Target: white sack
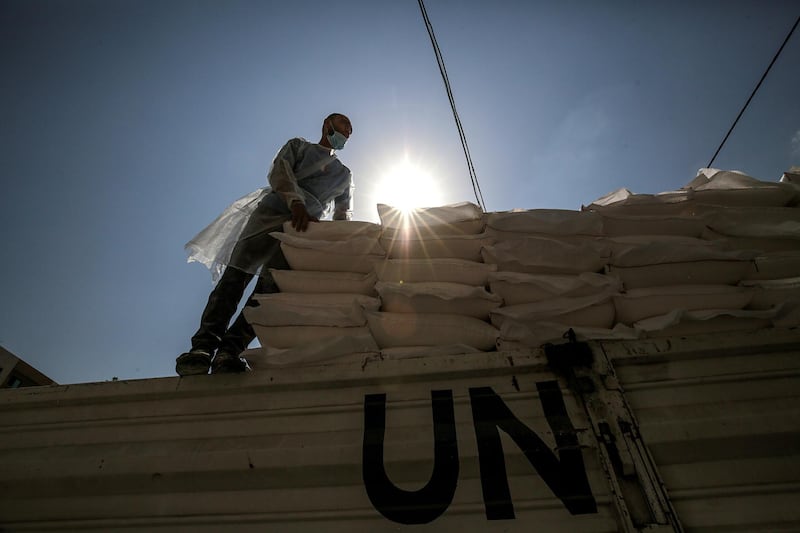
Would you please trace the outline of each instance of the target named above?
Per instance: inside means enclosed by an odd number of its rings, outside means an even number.
[[[578,211],[554,209],[534,209],[532,210],[520,210],[488,213],[486,216],[487,226],[501,231],[559,235],[603,235],[603,220],[597,213],[585,211]]]
[[[584,273],[576,275],[558,275],[532,274],[513,272],[498,272],[489,274],[489,283],[491,291],[502,298],[506,306],[535,302],[556,297],[575,297],[586,296],[594,294],[619,292],[622,288],[620,280],[614,277],[593,273]]]
[[[497,266],[493,265],[453,258],[439,258],[437,259],[393,259],[376,262],[374,268],[379,281],[390,282],[445,282],[460,283],[475,286],[486,286],[489,273],[497,270]]]
[[[501,297],[489,293],[481,286],[472,286],[456,283],[433,282],[400,283],[384,282],[378,282],[375,287],[381,298],[383,311],[401,313],[426,313],[455,314],[473,317],[488,321],[490,311],[500,306],[502,302]]]
[[[390,259],[409,259],[414,258],[418,259],[435,258],[458,258],[473,261],[481,261],[481,248],[494,242],[484,233],[472,235],[444,235],[433,238],[423,238],[415,236],[400,236],[396,234],[384,234],[380,239],[380,243]]]
[[[539,302],[502,307],[491,312],[491,322],[500,329],[506,321],[513,321],[529,327],[540,322],[554,322],[573,327],[577,326],[603,328],[611,328],[615,322],[614,306],[609,294],[599,294],[588,296],[572,298],[563,297]]]
[[[785,183],[761,181],[737,171],[725,171],[703,167],[695,179],[683,188],[694,192],[693,197],[697,202],[711,204],[729,206],[783,206],[789,204],[795,195],[795,189],[790,185]]]
[[[700,237],[705,227],[705,220],[700,217],[676,216],[630,215],[605,210],[602,214],[604,234],[611,237],[634,235],[669,235],[691,237]]]
[[[379,243],[378,238],[365,236],[353,237],[346,240],[324,240],[307,238],[303,236],[304,234],[296,232],[289,233],[277,232],[273,232],[269,234],[283,243],[296,248],[315,250],[333,254],[346,255],[384,255],[385,252]]]
[[[309,223],[307,230],[303,232],[298,231],[292,227],[291,221],[284,222],[283,229],[285,234],[307,239],[330,241],[337,241],[348,240],[357,237],[364,237],[376,239],[381,235],[381,225],[363,221],[337,220],[335,221],[327,221],[313,222]]]
[[[389,228],[406,232],[410,235],[428,236],[462,234],[473,234],[482,233],[484,226],[483,213],[480,207],[471,203],[466,202],[443,206],[406,210],[397,208],[384,204],[378,204],[377,208],[381,223],[385,230]]]
[[[800,209],[787,207],[751,207],[721,208],[717,207],[705,216],[707,226],[714,231],[728,236],[747,237],[782,238],[800,239]],[[800,247],[800,240],[797,245]]]
[[[577,246],[599,242],[603,243],[603,238],[599,236],[577,235],[556,235],[540,233],[520,232],[513,232],[498,230],[494,228],[487,227],[485,232],[488,238],[494,241],[494,244],[504,243],[508,241],[519,241],[528,238],[535,238],[555,240],[562,243]]]
[[[255,364],[248,358],[255,371],[260,366],[275,367],[298,366],[332,361],[354,356],[365,356],[379,353],[379,348],[370,334],[359,336],[353,336],[335,337],[290,348],[277,348],[269,346],[263,346],[261,355],[255,359],[259,362]]]
[[[676,336],[712,333],[751,331],[772,326],[772,321],[779,313],[778,309],[764,310],[731,310],[707,309],[690,311],[682,310],[674,310],[664,315],[645,319],[635,323],[634,327],[648,337]]]
[[[800,303],[800,277],[795,277],[791,278],[770,280],[756,280],[742,281],[741,286],[754,290],[754,296],[746,308],[750,309],[761,310],[768,309],[790,302]]]
[[[481,350],[493,350],[499,332],[492,326],[476,318],[446,314],[428,314],[424,315],[380,312],[366,312],[370,331],[381,349],[406,346],[435,346],[459,344],[465,344]]]
[[[366,326],[354,327],[310,326],[264,326],[257,324],[251,324],[262,346],[270,346],[276,348],[289,348],[313,344],[338,337],[358,337],[363,339],[371,335],[369,330]]]
[[[616,321],[629,325],[649,317],[660,316],[677,309],[689,310],[708,309],[741,309],[747,306],[753,296],[753,291],[742,287],[736,287],[725,285],[682,285],[637,289],[633,289],[624,294],[618,294],[613,297],[616,313]]]
[[[359,294],[273,293],[275,294],[256,294],[252,297],[260,305],[244,307],[243,312],[249,323],[265,326],[330,326],[347,327],[362,326],[366,324],[364,309],[376,311],[380,308],[381,303],[379,299]]]
[[[499,271],[522,272],[540,274],[575,274],[600,271],[607,262],[610,254],[609,246],[602,242],[588,242],[578,245],[569,244],[555,239],[536,238],[531,237],[520,240],[504,242],[482,248],[482,252],[485,263],[497,264]]]
[[[385,253],[376,238],[366,237],[355,237],[345,241],[328,241],[302,238],[295,235],[278,232],[269,234],[281,241],[281,249],[289,265],[294,270],[367,273],[371,271],[373,261],[380,260],[385,257]]]
[[[758,279],[762,280],[771,279],[782,279],[800,276],[800,251],[784,251],[782,252],[772,252],[758,255],[754,260],[755,264],[755,269],[745,279]]]
[[[703,238],[714,242],[720,246],[730,250],[746,250],[760,252],[764,253],[786,251],[792,251],[800,249],[800,239],[790,238],[749,237],[725,235],[707,228],[702,233]]]
[[[621,280],[627,290],[651,287],[674,285],[692,285],[717,284],[736,285],[740,281],[751,276],[755,268],[753,261],[737,260],[702,260],[693,261],[626,267],[607,265],[606,270],[607,275],[616,277]]]
[[[500,338],[498,342],[498,349],[502,351],[508,349],[515,350],[537,348],[546,343],[558,344],[565,342],[565,333],[572,328],[576,335],[576,340],[580,341],[601,340],[629,340],[636,339],[640,336],[640,332],[623,324],[617,324],[612,328],[599,328],[570,326],[553,322],[542,322],[526,325],[511,320],[504,322],[500,330]]]
[[[380,261],[384,258],[383,254],[354,255],[336,254],[314,249],[298,248],[282,243],[281,249],[289,265],[295,270],[318,271],[367,273],[372,271],[374,261]]]
[[[331,293],[362,294],[370,296],[376,294],[374,287],[377,277],[374,272],[363,273],[353,272],[329,272],[269,269],[271,274],[281,292],[286,293]]]
[[[792,166],[789,170],[783,173],[779,181],[782,183],[787,183],[795,185],[800,188],[800,166]]]
[[[659,215],[681,215],[691,202],[693,191],[686,190],[665,192],[657,194],[634,194],[630,190],[623,188],[612,192],[596,200],[589,205],[582,208],[584,210],[596,211],[602,213],[624,213],[628,215],[644,215],[648,216]]]
[[[685,237],[667,236],[634,236],[609,239],[609,245],[612,249],[610,264],[619,267],[626,267],[710,260],[739,261],[753,259],[757,254],[751,251],[741,250],[730,250],[710,241]]]
[[[365,274],[371,271],[373,262],[382,260],[384,256],[375,254],[363,255],[356,255],[336,254],[324,251],[305,248],[296,248],[281,242],[281,250],[287,262],[294,270],[323,270],[331,272],[357,272]]]
[[[775,308],[776,315],[772,320],[773,327],[792,328],[800,327],[800,303],[792,301]]]

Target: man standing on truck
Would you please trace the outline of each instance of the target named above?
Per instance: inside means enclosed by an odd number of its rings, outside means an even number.
[[[234,203],[219,217],[185,246],[190,253],[189,261],[197,260],[218,271],[224,267],[221,277],[211,293],[202,315],[199,328],[191,340],[191,349],[176,359],[176,372],[181,376],[212,373],[245,372],[248,368],[247,361],[240,355],[255,337],[254,331],[241,313],[229,324],[253,275],[260,275],[253,293],[274,293],[278,290],[268,268],[284,269],[288,267],[277,240],[270,236],[270,232],[281,231],[284,222],[291,220],[292,227],[304,232],[310,223],[319,221],[333,202],[333,220],[346,220],[350,217],[352,178],[350,170],[338,160],[336,152],[342,149],[352,133],[351,121],[344,114],[333,113],[323,120],[321,141],[314,143],[298,137],[289,140],[277,154],[268,173],[269,186],[250,194]]]

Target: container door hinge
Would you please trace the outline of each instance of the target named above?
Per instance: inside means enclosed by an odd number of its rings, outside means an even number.
[[[611,364],[601,351],[596,355],[589,344],[575,341],[574,332],[570,329],[565,335],[569,341],[559,345],[547,345],[543,346],[549,367],[566,378],[568,386],[583,403],[599,445],[598,449],[612,489],[616,496],[617,507],[626,532],[650,531],[656,530],[683,532],[682,527],[669,499],[654,462],[645,445]]]

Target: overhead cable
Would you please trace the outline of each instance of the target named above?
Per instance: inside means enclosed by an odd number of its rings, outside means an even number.
[[[434,33],[433,28],[424,5],[423,0],[418,0],[423,19],[433,47],[439,69],[442,76],[446,91],[452,110],[459,135],[466,159],[472,185],[477,202],[485,213],[486,209],[480,187],[472,161],[463,127],[459,117],[442,55]]]
[[[736,125],[768,74],[773,65],[783,50],[796,28],[800,22],[800,15],[789,32],[756,86],[749,97],[736,118],[719,146],[707,166],[707,167],[711,167],[714,161],[732,132]]]

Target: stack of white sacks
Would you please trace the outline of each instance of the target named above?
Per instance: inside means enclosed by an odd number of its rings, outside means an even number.
[[[621,279],[626,291],[615,298],[616,322],[632,325],[640,335],[663,336],[750,330],[776,326],[793,327],[798,325],[800,259],[800,189],[784,177],[781,182],[763,182],[737,172],[702,169],[698,176],[681,190],[657,195],[636,195],[624,190],[602,198],[586,208],[603,216],[605,231],[616,247],[606,272]],[[640,235],[645,227],[658,235]]]
[[[382,303],[380,312],[367,312],[369,327],[384,356],[401,357],[422,354],[451,354],[490,350],[496,347],[498,332],[489,322],[490,311],[502,305],[501,298],[486,291],[489,275],[496,270],[496,266],[482,263],[481,250],[491,242],[484,232],[483,213],[477,205],[467,203],[442,207],[418,209],[408,212],[380,204],[378,210],[383,229],[380,241],[387,254],[387,261],[374,263],[378,281],[376,285]]]
[[[800,317],[800,187],[786,174],[781,182],[763,182],[737,172],[705,169],[683,189],[654,195],[618,190],[577,211],[541,209],[483,214],[478,206],[469,203],[404,211],[379,204],[380,225],[362,222],[326,222],[312,225],[307,233],[298,233],[287,226],[284,233],[276,233],[292,271],[272,271],[282,293],[260,296],[261,306],[245,311],[260,338],[267,364],[300,364],[350,356],[380,355],[386,357],[464,353],[477,351],[526,349],[561,340],[570,327],[580,339],[623,339],[799,326]]]
[[[498,271],[490,276],[490,289],[504,300],[504,306],[492,312],[491,320],[500,330],[499,349],[506,350],[558,340],[571,327],[583,337],[595,338],[608,336],[614,327],[615,317],[613,298],[622,289],[619,280],[601,273],[611,257],[611,246],[602,239],[602,219],[597,213],[562,210],[536,210],[487,213],[488,232],[496,242],[483,250],[485,262],[498,264]]]
[[[497,262],[500,272],[493,275],[492,289],[504,298],[505,306],[493,312],[493,321],[501,328],[500,349],[527,347],[558,341],[568,328],[573,328],[579,339],[622,339],[751,330],[774,326],[793,327],[800,325],[800,208],[800,188],[784,179],[781,183],[763,182],[737,172],[703,169],[698,177],[681,190],[653,195],[638,195],[621,188],[577,212],[545,210],[487,214],[489,232],[497,237],[497,244],[484,250],[487,262]],[[526,279],[529,287],[524,292],[509,283]],[[546,290],[530,291],[531,283]]]
[[[268,365],[282,365],[312,363],[354,355],[358,357],[379,352],[367,325],[365,313],[379,310],[380,303],[375,292],[375,277],[373,262],[384,260],[385,254],[379,242],[381,227],[373,223],[349,221],[311,223],[306,232],[297,232],[287,221],[283,231],[270,234],[281,241],[281,248],[291,270],[270,270],[281,293],[257,295],[258,307],[245,307],[245,316],[253,326],[262,346],[255,368],[262,362]]]

